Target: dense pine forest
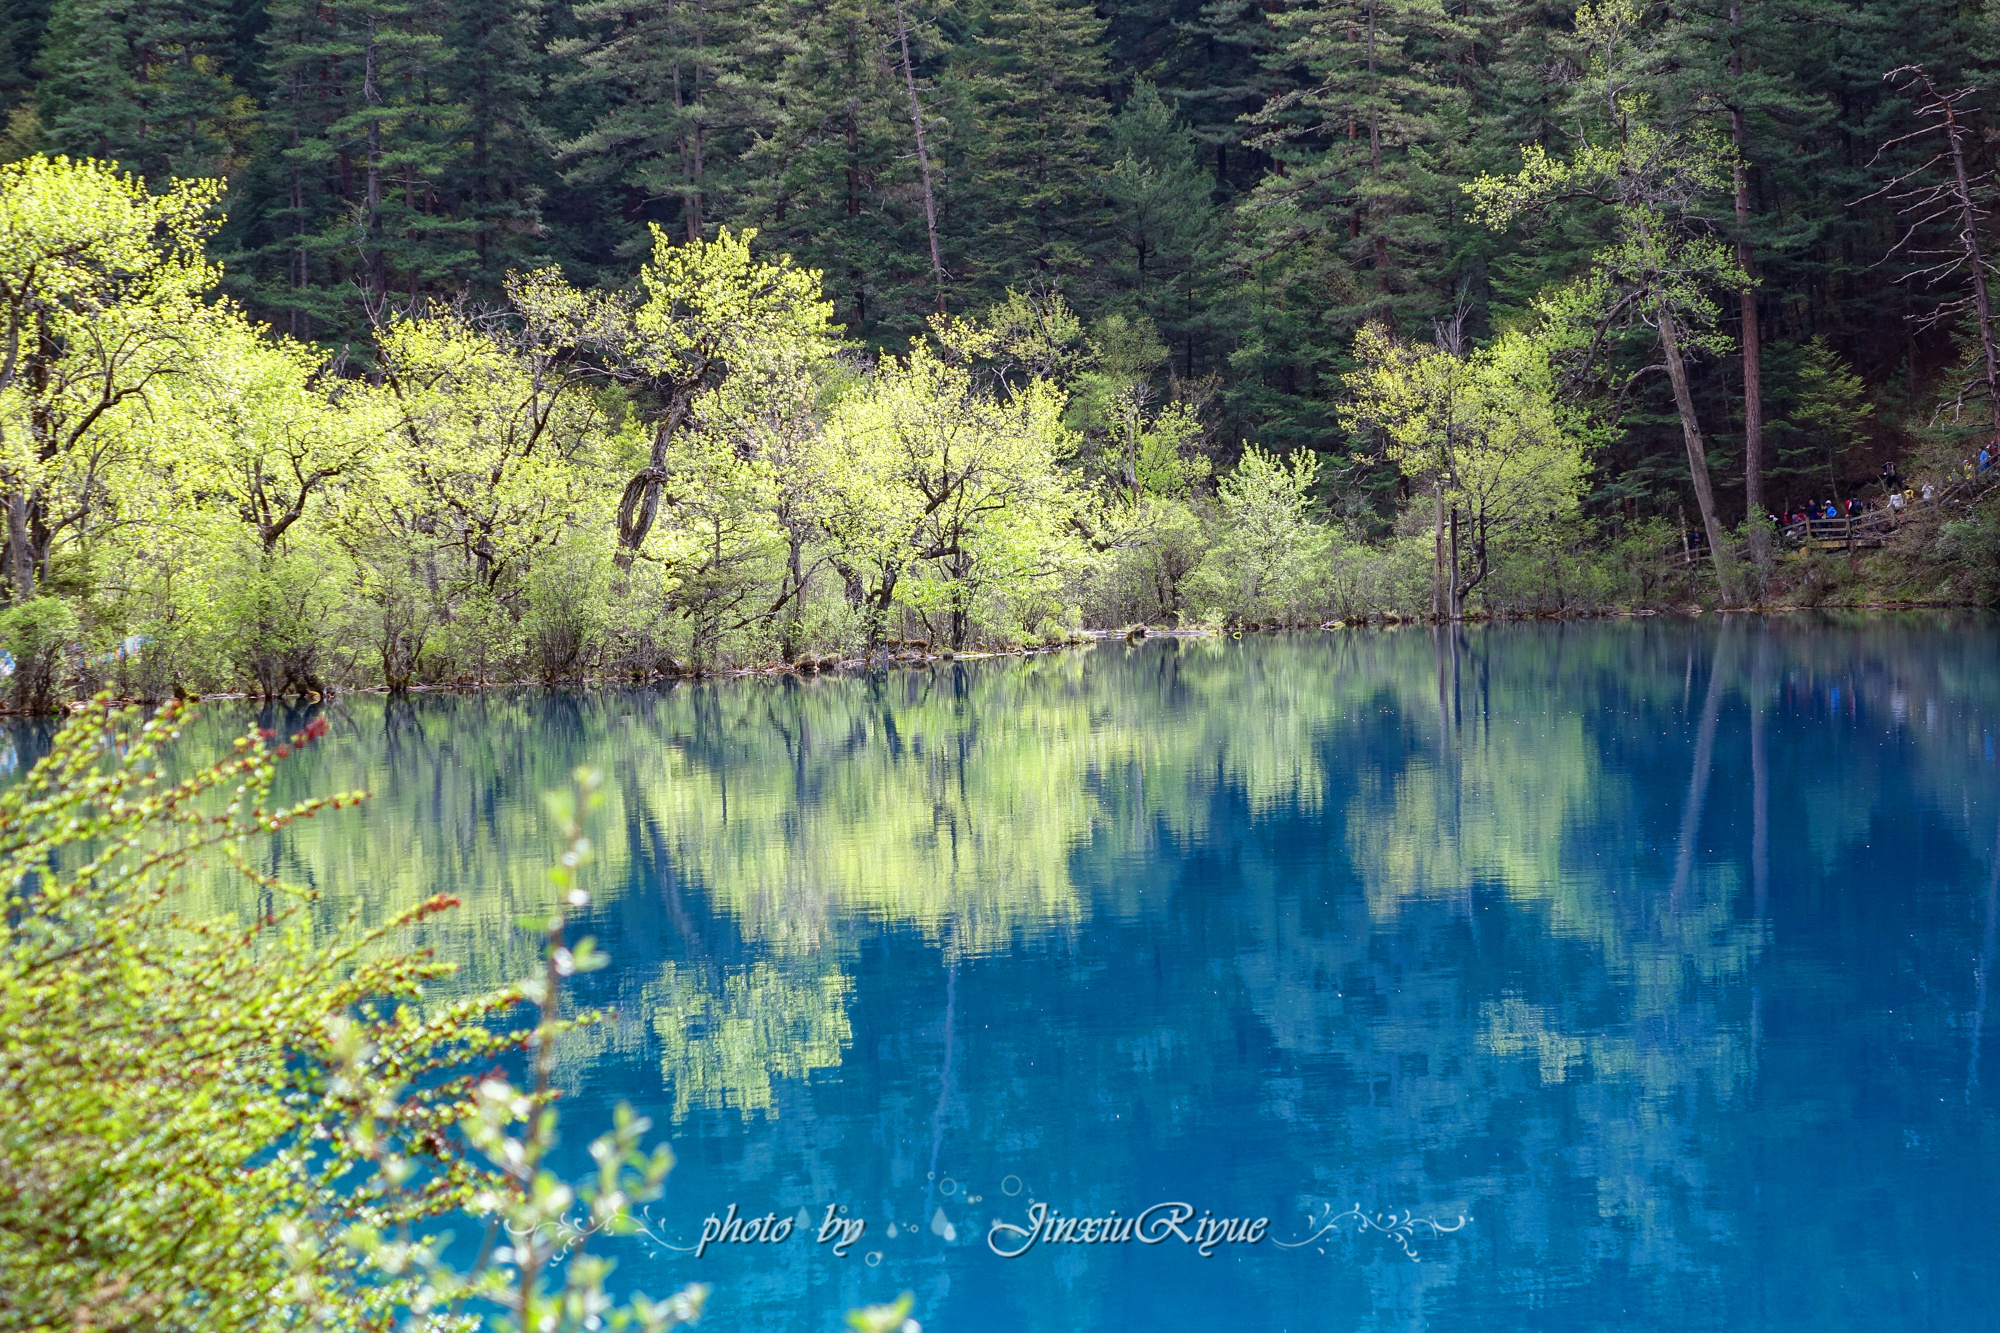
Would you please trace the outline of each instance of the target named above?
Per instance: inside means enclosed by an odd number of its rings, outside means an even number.
[[[108,683],[139,695],[701,670],[911,646],[954,651],[1056,640],[1086,624],[1293,622],[1866,598],[1991,600],[1997,532],[1963,466],[2000,433],[2000,362],[1987,295],[2000,34],[1986,11],[1910,0],[1719,0],[1707,5],[1374,2],[1075,4],[1060,0],[525,0],[13,0],[0,33],[7,365],[0,372],[0,479],[9,495],[4,636],[23,703]],[[1771,520],[1882,502],[1905,482],[1956,498],[1907,511],[1910,531],[1869,559],[1790,549]]]

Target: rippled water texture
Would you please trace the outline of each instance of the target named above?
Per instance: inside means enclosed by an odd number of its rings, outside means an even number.
[[[306,827],[273,863],[326,889],[328,919],[450,889],[469,904],[429,937],[485,982],[525,970],[535,952],[510,923],[538,902],[550,844],[536,795],[584,763],[607,775],[591,928],[616,959],[585,991],[618,1018],[577,1040],[564,1063],[571,1160],[620,1098],[651,1116],[681,1157],[650,1239],[621,1247],[621,1281],[655,1292],[691,1279],[714,1283],[713,1327],[833,1330],[847,1305],[911,1290],[929,1333],[1041,1330],[1981,1329],[2000,1307],[1992,971],[2000,913],[2000,633],[1985,619],[1723,622],[1696,621],[1164,641],[857,678],[734,682],[654,692],[341,701],[332,739],[287,773],[294,792],[364,785],[376,794],[363,813]],[[1025,1223],[1031,1202],[1095,1217],[1179,1201],[1224,1217],[1272,1219],[1262,1244],[1042,1244],[1010,1260],[988,1247],[992,1222]],[[807,1220],[788,1241],[679,1252],[733,1202],[742,1214]],[[815,1240],[829,1204],[868,1224],[844,1259]]]

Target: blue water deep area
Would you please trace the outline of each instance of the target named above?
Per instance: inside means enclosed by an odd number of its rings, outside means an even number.
[[[1966,1330],[2000,1327],[2000,1038],[1990,982],[2000,941],[2000,622],[1946,615],[1735,617],[1179,638],[808,679],[743,679],[642,690],[349,698],[329,706],[333,735],[284,770],[288,793],[368,787],[364,809],[288,840],[272,865],[321,888],[328,914],[383,912],[442,889],[467,900],[424,939],[464,964],[463,985],[497,984],[534,966],[535,942],[513,924],[548,895],[540,872],[556,845],[538,796],[584,764],[605,775],[583,921],[614,960],[578,990],[613,1015],[562,1055],[564,1169],[584,1173],[587,1143],[623,1101],[650,1118],[679,1161],[643,1235],[611,1244],[621,1290],[711,1283],[710,1329],[835,1330],[848,1307],[908,1293],[927,1333],[1069,1330]],[[1022,1240],[1033,1217],[1128,1218],[1164,1204],[1150,1218],[1158,1240]],[[792,1221],[789,1237],[694,1246],[735,1214]],[[1239,1222],[1206,1257],[1192,1240],[1205,1215]],[[820,1239],[829,1211],[856,1233],[843,1254]]]

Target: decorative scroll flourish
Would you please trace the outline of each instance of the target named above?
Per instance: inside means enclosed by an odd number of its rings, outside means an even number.
[[[1292,1242],[1274,1241],[1281,1248],[1302,1248],[1320,1241],[1339,1230],[1344,1223],[1353,1222],[1356,1233],[1378,1232],[1388,1237],[1414,1262],[1421,1261],[1413,1242],[1420,1236],[1433,1238],[1461,1231],[1472,1219],[1467,1215],[1460,1215],[1451,1223],[1442,1222],[1432,1217],[1417,1217],[1410,1210],[1368,1213],[1357,1203],[1343,1213],[1333,1213],[1331,1204],[1323,1204],[1307,1215],[1312,1231],[1302,1239]]]
[[[652,1253],[656,1255],[662,1251],[670,1251],[678,1253],[696,1253],[698,1246],[674,1244],[653,1229],[658,1222],[652,1215],[650,1203],[641,1210],[640,1216],[643,1220],[638,1222],[635,1229],[637,1234],[643,1237]]]

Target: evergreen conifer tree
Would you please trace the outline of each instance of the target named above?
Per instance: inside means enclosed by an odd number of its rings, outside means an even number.
[[[774,128],[784,114],[774,96],[778,69],[798,43],[790,0],[585,0],[572,11],[583,35],[562,39],[552,49],[568,92],[593,104],[589,126],[560,147],[574,183],[615,186],[631,228],[626,249],[636,254],[651,246],[642,223],[660,222],[686,241],[714,236],[718,226],[731,223],[751,187],[742,168],[748,148]]]
[[[1197,145],[1152,84],[1138,81],[1122,112],[1112,120],[1105,190],[1111,209],[1110,231],[1118,241],[1108,249],[1106,271],[1113,301],[1128,304],[1148,317],[1164,336],[1176,371],[1184,380],[1211,369],[1219,355],[1213,314],[1224,253],[1223,221],[1211,197],[1213,181]]]
[[[232,36],[229,0],[55,0],[41,57],[39,122],[45,146],[56,151],[114,161],[163,188],[166,179],[226,175],[239,165],[251,114],[225,69]]]
[[[1367,275],[1354,317],[1409,321],[1412,302],[1429,314],[1435,298],[1424,286],[1438,262],[1450,183],[1434,169],[1435,149],[1462,94],[1443,78],[1441,62],[1472,35],[1432,0],[1329,0],[1276,15],[1272,21],[1285,41],[1270,59],[1303,72],[1305,86],[1271,99],[1253,118],[1264,131],[1260,139],[1283,168],[1260,186],[1249,207],[1285,230],[1305,228],[1329,239],[1344,232],[1346,262]]]
[[[16,111],[32,114],[36,85],[36,64],[49,20],[50,0],[11,0],[0,17],[0,115],[10,115]]]
[[[1284,0],[1205,0],[1194,17],[1175,26],[1185,37],[1190,67],[1185,77],[1170,82],[1161,74],[1159,82],[1186,117],[1198,140],[1213,147],[1216,188],[1231,197],[1253,187],[1271,163],[1268,153],[1245,145],[1258,131],[1249,119],[1270,101],[1299,87],[1299,73],[1272,58],[1283,39],[1271,23],[1271,15],[1285,10]]]
[[[966,277],[994,297],[1008,286],[1053,283],[1084,274],[1101,227],[1098,136],[1108,112],[1100,93],[1105,78],[1104,23],[1089,6],[1064,0],[1013,0],[988,5],[980,17],[974,44],[963,54],[963,70],[976,108],[951,229],[970,241],[963,264]]]
[[[269,0],[269,25],[264,33],[267,98],[264,123],[275,180],[268,183],[250,260],[256,276],[255,301],[296,336],[354,338],[367,321],[382,317],[390,302],[464,290],[479,265],[475,239],[480,223],[458,217],[446,192],[464,150],[465,114],[446,75],[443,0],[356,0],[349,4],[320,4],[310,0]]]
[[[45,140],[51,147],[75,157],[115,162],[130,170],[138,170],[146,117],[145,94],[135,73],[137,33],[127,6],[117,0],[58,0],[53,7],[41,63],[45,72],[39,87],[39,117]]]
[[[831,0],[803,11],[801,40],[785,61],[777,85],[785,110],[783,124],[751,150],[747,163],[754,177],[749,214],[764,242],[823,272],[837,315],[852,332],[883,345],[900,345],[920,329],[933,307],[921,187],[902,77],[895,5],[877,0]],[[928,54],[940,41],[930,26],[913,22],[910,33],[920,94],[929,101]],[[948,142],[949,125],[933,118],[927,146],[933,159]]]
[[[480,293],[498,295],[508,270],[533,268],[544,259],[547,241],[539,207],[554,177],[551,136],[535,109],[547,92],[549,65],[544,49],[550,0],[448,0],[441,78],[450,102],[463,110],[463,130],[440,175],[443,190],[474,254],[473,285]]]

